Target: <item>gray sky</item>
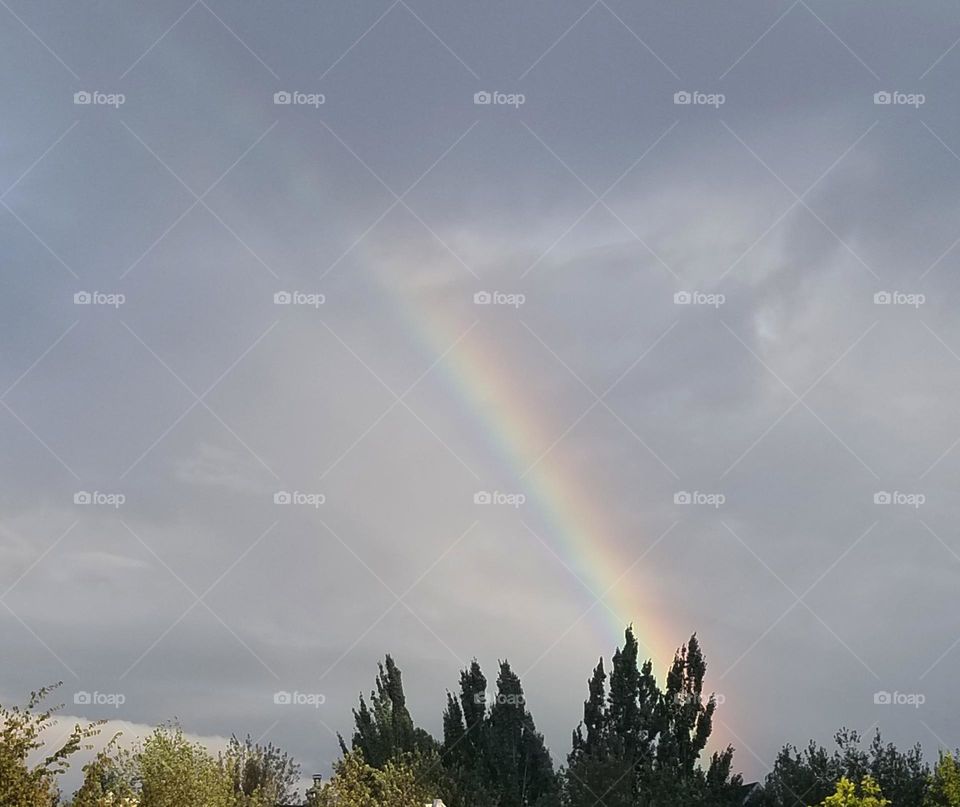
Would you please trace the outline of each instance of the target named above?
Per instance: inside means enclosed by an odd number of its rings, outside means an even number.
[[[1,436],[0,621],[5,652],[0,688],[4,703],[62,677],[68,713],[151,725],[177,716],[195,736],[249,733],[284,744],[311,770],[327,770],[358,693],[371,687],[377,657],[391,651],[403,668],[415,719],[438,734],[445,690],[474,655],[492,679],[503,656],[522,673],[531,708],[559,764],[565,757],[592,667],[630,620],[662,673],[666,655],[697,630],[708,655],[710,686],[724,697],[716,733],[749,777],[762,777],[780,744],[878,724],[897,743],[957,746],[957,640],[960,324],[956,316],[960,161],[960,10],[946,2],[672,4],[408,0],[343,4],[207,0],[130,4],[0,1]],[[276,691],[323,694],[322,706],[274,704]],[[124,695],[122,707],[72,702],[75,692]],[[522,505],[474,503],[480,490],[525,496]],[[293,304],[274,304],[275,293],[297,291]]]

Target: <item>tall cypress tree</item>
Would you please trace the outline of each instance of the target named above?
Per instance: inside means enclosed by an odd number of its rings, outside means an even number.
[[[457,791],[447,800],[465,807],[485,807],[493,803],[491,795],[490,774],[486,767],[487,759],[486,748],[487,744],[485,720],[485,679],[475,660],[469,669],[461,672],[461,690],[459,698],[447,692],[447,704],[443,717],[444,736],[441,761]],[[469,709],[465,718],[464,705]]]
[[[502,661],[497,682],[497,695],[489,714],[490,759],[495,781],[499,807],[552,807],[559,804],[559,788],[549,753],[545,746],[542,735],[537,732],[532,715],[528,712],[520,679],[512,670],[508,662]]]
[[[631,803],[630,788],[618,787],[622,778],[623,762],[612,750],[605,682],[607,678],[601,657],[588,683],[588,697],[584,704],[582,721],[573,734],[572,750],[568,757],[564,781],[564,800],[566,807],[594,807],[601,804],[617,807]]]
[[[369,707],[361,694],[358,708],[354,710],[355,728],[351,746],[362,753],[366,762],[372,767],[381,769],[391,760],[401,754],[417,751],[427,752],[435,748],[436,744],[427,732],[415,727],[406,705],[401,673],[389,653],[379,665],[375,691],[371,692]]]
[[[733,750],[729,748],[713,756],[706,771],[697,765],[711,732],[715,702],[712,697],[704,702],[702,687],[707,666],[695,635],[678,651],[668,672],[665,689],[661,691],[654,676],[651,660],[638,666],[638,643],[631,627],[626,628],[623,645],[615,651],[604,704],[604,669],[601,661],[590,680],[583,720],[573,735],[573,748],[568,758],[564,789],[568,807],[675,807],[680,804],[725,807],[739,803],[741,778],[731,775]]]

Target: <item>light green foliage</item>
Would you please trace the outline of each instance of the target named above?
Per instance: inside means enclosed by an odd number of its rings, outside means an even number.
[[[924,807],[960,807],[960,766],[955,755],[942,752],[931,776],[928,790],[924,803]]]
[[[93,761],[84,766],[84,781],[71,802],[71,807],[139,807],[140,802],[136,780],[136,768],[132,754],[128,751],[119,747],[118,742],[121,735],[116,734],[106,748],[97,755]]]
[[[308,804],[312,807],[421,807],[435,797],[423,774],[421,761],[414,757],[393,759],[386,763],[382,769],[376,769],[366,764],[360,752],[350,752],[336,765],[334,778],[308,794]]]
[[[872,777],[867,776],[862,779],[858,789],[856,784],[845,777],[841,778],[838,783],[834,794],[828,797],[821,803],[820,807],[886,807],[892,803],[883,797],[879,786]]]
[[[201,745],[188,741],[179,726],[162,726],[152,733],[135,757],[141,788],[141,807],[233,807],[233,792],[231,779],[220,763]]]
[[[227,751],[221,758],[221,765],[230,779],[234,800],[233,807],[273,807],[277,804],[294,803],[296,786],[299,776],[299,766],[282,750],[271,744],[264,746],[254,743],[248,736],[243,742],[233,736]]]
[[[99,724],[82,727],[77,725],[59,747],[51,750],[34,765],[28,761],[34,753],[44,748],[43,732],[54,724],[55,707],[38,713],[39,704],[60,684],[31,693],[27,705],[8,708],[0,705],[0,804],[4,807],[54,807],[60,799],[55,777],[69,768],[69,757],[89,744],[85,742],[99,732]]]

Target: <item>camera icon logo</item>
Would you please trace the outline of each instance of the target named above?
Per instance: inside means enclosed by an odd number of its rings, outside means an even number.
[[[892,296],[890,292],[886,291],[881,291],[874,294],[873,298],[874,304],[881,305],[890,305],[892,302]]]
[[[292,704],[292,693],[285,691],[279,691],[273,694],[273,700],[276,705],[288,705]]]
[[[73,500],[75,505],[89,505],[92,501],[92,495],[86,491],[79,491],[74,493]]]
[[[273,96],[273,102],[277,105],[288,105],[292,103],[292,94],[286,91],[276,91]]]
[[[486,291],[479,291],[474,294],[473,297],[474,304],[481,305],[488,305],[492,303],[492,296],[490,292]]]
[[[275,292],[273,299],[275,305],[288,305],[292,303],[292,296],[290,292],[285,291]]]
[[[879,91],[874,93],[873,100],[875,105],[888,105],[892,103],[892,94],[887,91]]]
[[[474,494],[473,499],[474,503],[480,505],[488,505],[492,503],[492,496],[490,492],[486,491],[479,491]]]
[[[473,97],[475,105],[488,105],[492,103],[492,94],[487,91],[480,91],[475,93]]]
[[[286,491],[279,491],[273,494],[273,499],[274,503],[280,505],[288,505],[292,502],[292,497],[290,493]]]
[[[892,696],[890,692],[886,691],[879,691],[874,693],[873,700],[875,705],[888,705],[892,704]]]
[[[79,691],[74,694],[73,700],[75,705],[90,705],[92,702],[92,697],[91,693],[84,691]]]
[[[73,98],[74,104],[81,105],[87,105],[92,103],[92,94],[86,91],[79,91],[74,93]]]
[[[692,96],[690,92],[686,91],[679,91],[674,93],[673,100],[675,105],[688,105],[692,103]]]
[[[73,300],[75,305],[88,305],[92,303],[92,297],[91,293],[84,291],[74,293]]]
[[[874,503],[878,505],[889,505],[892,501],[892,497],[890,493],[885,491],[879,491],[874,494],[873,499]]]
[[[686,291],[675,292],[673,296],[674,304],[681,305],[689,305],[692,301],[692,296],[690,292]]]
[[[686,505],[692,503],[692,497],[690,492],[686,491],[679,491],[675,493],[673,498],[674,504],[682,505]]]

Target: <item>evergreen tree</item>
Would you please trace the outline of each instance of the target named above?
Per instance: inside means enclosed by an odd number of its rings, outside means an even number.
[[[484,807],[492,803],[490,775],[486,767],[487,757],[485,687],[487,683],[475,659],[469,669],[461,672],[461,690],[459,699],[447,692],[447,705],[443,717],[444,738],[442,748],[442,763],[455,786],[456,803],[465,807]],[[465,710],[469,718],[465,718]]]
[[[512,670],[508,662],[502,661],[499,670],[496,699],[489,712],[488,746],[499,807],[550,807],[559,803],[559,789],[551,758],[528,710],[520,679]]]
[[[702,689],[707,665],[695,635],[677,653],[667,676],[665,691],[659,689],[649,659],[640,665],[638,642],[631,627],[626,628],[623,645],[614,653],[606,698],[604,694],[606,676],[602,661],[593,672],[581,724],[575,731],[564,779],[564,791],[567,807],[673,807],[678,804],[729,807],[741,802],[742,777],[732,774],[733,748],[714,754],[706,771],[697,764],[712,731],[712,719],[716,704],[712,696],[705,700]]]
[[[573,734],[572,749],[568,759],[564,780],[564,802],[569,807],[592,807],[601,803],[613,807],[632,804],[632,788],[617,787],[623,776],[623,764],[621,759],[612,753],[610,745],[609,712],[607,707],[605,682],[607,678],[601,657],[588,683],[588,697],[584,704],[582,721]]]
[[[401,672],[390,655],[386,655],[384,663],[379,663],[375,691],[371,693],[369,707],[361,694],[358,708],[354,710],[355,728],[351,748],[362,753],[366,762],[375,768],[383,768],[387,762],[401,754],[417,751],[429,752],[436,748],[435,742],[428,733],[415,727],[406,705]]]

